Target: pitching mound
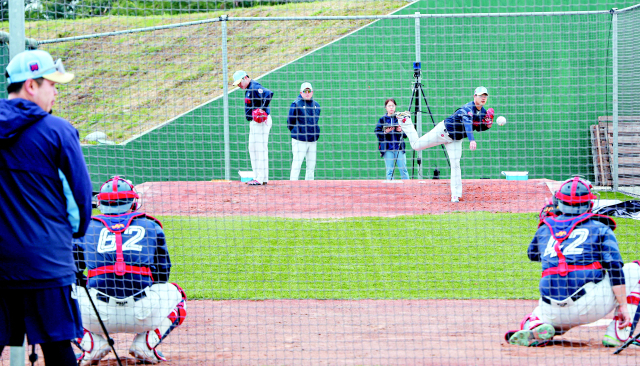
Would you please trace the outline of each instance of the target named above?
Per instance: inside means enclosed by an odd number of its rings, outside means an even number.
[[[521,212],[539,212],[545,201],[551,194],[549,187],[554,181],[542,179],[523,181],[489,180],[463,180],[463,198],[457,203],[450,202],[450,180],[374,181],[353,180],[289,181],[272,181],[262,186],[250,186],[237,181],[187,182],[150,182],[136,186],[143,196],[144,211],[154,215],[223,216],[240,216],[245,215],[298,218],[332,218],[370,216],[391,216],[425,214],[439,214],[458,211]]]

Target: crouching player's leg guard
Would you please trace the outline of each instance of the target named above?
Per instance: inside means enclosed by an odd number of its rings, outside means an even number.
[[[520,330],[516,331],[508,331],[505,335],[505,340],[511,344],[523,346],[538,347],[543,346],[550,342],[555,334],[555,330],[552,325],[544,323],[536,316],[532,314],[528,314],[523,320],[520,325]]]
[[[154,364],[166,360],[161,352],[155,349],[168,335],[176,327],[182,324],[186,316],[186,302],[187,298],[185,292],[179,285],[172,283],[178,290],[182,296],[182,299],[165,319],[163,319],[161,325],[156,329],[142,333],[137,334],[130,348],[129,353],[137,359],[145,362]]]
[[[110,345],[105,338],[98,334],[96,334],[84,329],[84,336],[78,340],[82,353],[78,355],[77,360],[80,366],[96,364],[111,351]]]

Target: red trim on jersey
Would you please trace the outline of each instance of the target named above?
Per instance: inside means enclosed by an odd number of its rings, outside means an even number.
[[[640,297],[635,296],[631,295],[627,296],[627,303],[633,305],[640,305]]]
[[[116,265],[111,265],[95,268],[97,269],[90,269],[88,272],[87,278],[89,278],[104,274],[111,273],[121,276],[127,273],[143,275],[148,276],[153,280],[153,276],[151,270],[147,267],[132,266],[124,264],[123,261],[124,266],[120,266],[119,270],[122,271],[121,274],[118,273],[118,269],[116,269],[118,263],[116,261]]]
[[[559,274],[562,276],[566,276],[570,272],[578,271],[581,270],[585,270],[602,269],[602,265],[598,262],[594,262],[588,265],[567,265],[565,260],[563,255],[559,267],[552,267],[547,269],[542,272],[542,277],[544,277],[555,274]],[[561,251],[557,254],[561,255]]]

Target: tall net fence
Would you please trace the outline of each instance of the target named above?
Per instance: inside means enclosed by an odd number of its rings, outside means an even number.
[[[95,220],[89,234],[75,246],[98,309],[112,331],[117,352],[128,363],[159,356],[148,352],[147,329],[157,333],[167,365],[218,364],[505,364],[540,362],[551,364],[635,364],[638,351],[634,346],[615,357],[602,344],[616,305],[610,287],[601,298],[591,286],[608,283],[603,273],[576,291],[554,288],[554,294],[539,302],[541,265],[526,253],[538,229],[540,211],[565,180],[579,174],[603,189],[595,208],[637,198],[636,106],[638,101],[638,7],[617,13],[617,95],[620,120],[620,149],[620,181],[630,195],[611,192],[614,85],[613,14],[608,9],[633,6],[633,2],[494,2],[466,5],[381,0],[377,1],[287,1],[40,3],[27,8],[26,35],[77,75],[73,83],[60,85],[53,112],[72,122],[79,132],[95,193],[115,187],[104,182],[117,174],[132,181],[140,198],[140,210],[155,218],[136,217],[129,222]],[[511,345],[504,332],[520,328],[523,317],[548,305],[552,310],[580,308],[589,313],[570,325],[556,321],[556,335],[543,350]],[[474,147],[467,136],[458,144],[444,138],[455,133],[443,121],[474,100],[474,90],[482,85],[488,92],[486,107],[495,109],[494,123],[486,132],[476,126]],[[638,216],[628,207],[626,217],[617,217],[616,241],[625,264],[640,258]],[[399,112],[409,111],[418,137],[431,132],[437,144],[420,151],[413,150],[409,133],[390,116],[388,98]],[[616,248],[583,245],[592,232],[576,231],[563,250],[569,264],[586,249],[605,253]],[[273,93],[265,123],[249,122],[246,112],[269,91]],[[81,297],[84,326],[94,333],[99,351],[101,330],[85,295]],[[636,299],[640,268],[629,263],[627,284],[630,304]],[[118,252],[127,264],[150,269],[122,275],[103,268],[116,265]],[[234,86],[234,73],[241,70],[261,86],[246,90]],[[536,250],[558,262],[554,241],[546,235]],[[115,364],[113,352],[86,351],[106,364]],[[312,120],[319,107],[318,129],[298,125]],[[106,227],[120,224],[127,227],[120,235]],[[309,88],[317,105],[303,101]],[[122,315],[118,309],[130,307],[135,314]],[[1,364],[8,364],[8,350],[3,351]],[[461,187],[454,175],[460,163]],[[104,212],[107,198],[93,212]],[[497,116],[507,117],[505,125],[498,125]],[[548,324],[554,319],[535,313]],[[296,166],[294,153],[305,160]]]

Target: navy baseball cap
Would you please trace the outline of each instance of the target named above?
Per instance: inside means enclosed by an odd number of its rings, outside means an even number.
[[[74,74],[65,72],[64,67],[60,59],[54,62],[52,57],[48,52],[40,50],[23,51],[15,56],[6,67],[6,71],[8,75],[7,82],[9,84],[23,82],[30,79],[44,78],[57,83],[68,83],[74,78]]]

